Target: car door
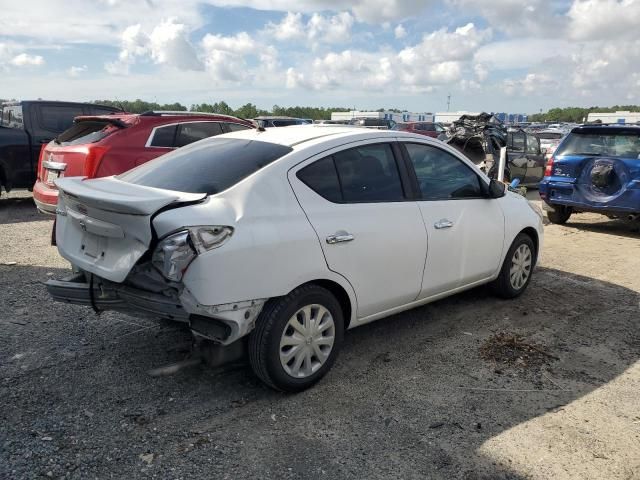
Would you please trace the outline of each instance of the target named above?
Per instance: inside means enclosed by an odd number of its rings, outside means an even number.
[[[329,268],[346,278],[353,286],[357,299],[357,317],[364,318],[414,301],[420,291],[427,248],[425,229],[419,207],[405,192],[408,180],[404,162],[398,163],[398,151],[391,142],[353,144],[348,148],[342,147],[313,158],[290,171],[289,180],[299,201],[318,237]]]
[[[419,191],[418,204],[426,227],[428,240],[428,251],[421,291],[418,298],[425,298],[484,280],[494,275],[500,265],[504,234],[504,215],[497,201],[486,197],[481,182],[486,182],[467,162],[445,149],[427,144],[402,142]]]
[[[522,130],[508,133],[507,136],[507,152],[508,168],[511,180],[516,179],[524,180],[526,176],[527,164],[528,160],[526,154],[526,134]]]
[[[533,135],[527,134],[526,137],[526,145],[527,167],[524,183],[532,185],[537,185],[544,176],[544,169],[545,163],[544,156],[542,153],[539,139]]]

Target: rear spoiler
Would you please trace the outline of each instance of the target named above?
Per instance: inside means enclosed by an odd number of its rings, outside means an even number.
[[[126,128],[128,125],[120,119],[116,118],[110,118],[106,116],[79,116],[74,119],[74,123],[79,123],[89,121],[98,121],[110,124],[116,126],[120,128]]]

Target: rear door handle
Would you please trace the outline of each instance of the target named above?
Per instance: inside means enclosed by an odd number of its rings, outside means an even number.
[[[435,229],[441,229],[450,228],[454,225],[453,222],[447,219],[441,219],[441,220],[435,223],[434,225]]]
[[[327,236],[326,239],[327,244],[334,244],[339,243],[350,242],[354,240],[354,236],[351,234],[346,232],[340,231],[335,234]]]

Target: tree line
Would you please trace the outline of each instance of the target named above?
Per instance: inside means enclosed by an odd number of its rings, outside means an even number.
[[[235,109],[224,101],[216,102],[212,104],[207,103],[193,104],[188,108],[180,103],[162,104],[137,99],[133,101],[95,100],[94,103],[104,105],[116,107],[128,112],[135,113],[141,113],[152,110],[185,111],[215,113],[251,119],[263,115],[289,116],[300,118],[306,118],[315,120],[330,119],[331,112],[352,110],[350,108],[340,107],[329,108],[319,107],[304,107],[300,106],[288,107],[282,107],[278,105],[274,105],[270,111],[262,109],[251,103],[247,103]]]
[[[596,106],[585,108],[575,107],[557,108],[553,108],[545,113],[534,114],[529,116],[529,121],[534,122],[564,122],[581,123],[587,119],[589,113],[596,112],[610,112],[623,111],[640,112],[640,106],[636,105],[617,105],[610,107],[602,107]]]

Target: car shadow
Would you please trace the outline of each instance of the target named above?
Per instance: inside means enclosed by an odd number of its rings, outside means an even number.
[[[316,387],[296,395],[279,394],[262,385],[243,362],[212,369],[200,364],[160,378],[147,375],[150,369],[189,358],[190,333],[180,326],[108,312],[97,315],[88,308],[49,302],[42,280],[67,274],[66,270],[39,267],[0,267],[0,310],[2,314],[0,345],[0,415],[2,419],[0,477],[10,478],[12,468],[28,466],[35,472],[51,470],[50,458],[55,458],[56,477],[75,465],[80,478],[108,472],[115,477],[140,478],[150,475],[236,478],[363,478],[524,479],[530,477],[514,466],[485,454],[482,446],[518,426],[551,413],[606,385],[634,364],[640,355],[640,336],[637,327],[639,293],[617,285],[548,268],[538,268],[529,288],[518,300],[506,301],[494,298],[482,287],[347,332],[340,356],[330,373]],[[549,355],[541,363],[528,365],[484,359],[480,350],[498,332],[516,334]],[[555,293],[550,300],[549,284]]]
[[[631,238],[640,239],[640,219],[636,220],[618,219],[607,219],[604,217],[596,219],[588,218],[581,218],[580,213],[571,217],[567,223],[562,226],[572,229],[586,231],[596,233],[600,233]]]
[[[39,212],[36,207],[32,197],[23,195],[19,196],[13,196],[13,191],[11,196],[7,198],[6,194],[0,197],[0,225],[17,223],[41,221],[53,221],[54,215],[47,215]]]

